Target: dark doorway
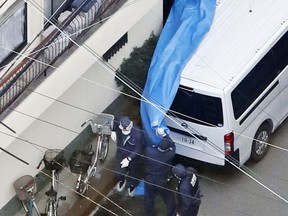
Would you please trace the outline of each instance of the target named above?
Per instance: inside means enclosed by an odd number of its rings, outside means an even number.
[[[167,19],[170,12],[170,10],[174,2],[174,0],[163,0],[163,25],[164,25]]]

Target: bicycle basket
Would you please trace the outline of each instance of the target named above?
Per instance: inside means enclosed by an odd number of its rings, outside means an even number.
[[[85,173],[88,169],[91,163],[92,155],[87,155],[83,154],[80,150],[75,150],[72,154],[72,155],[69,161],[70,171],[73,173],[78,174]]]
[[[50,171],[53,170],[55,170],[57,172],[61,170],[63,165],[65,161],[64,156],[64,152],[62,150],[58,149],[48,149],[47,151],[46,149],[43,160],[45,165],[45,168]]]
[[[19,200],[27,200],[34,196],[36,194],[37,190],[37,186],[35,180],[32,176],[28,175],[24,175],[16,180],[13,184],[13,186]]]
[[[95,124],[91,124],[92,129],[93,133],[99,133],[97,126],[101,126],[101,127],[103,130],[103,134],[106,135],[110,135],[111,133],[111,128],[113,128],[113,126],[114,116],[110,114],[100,113],[102,114],[95,114],[93,118],[93,123]]]

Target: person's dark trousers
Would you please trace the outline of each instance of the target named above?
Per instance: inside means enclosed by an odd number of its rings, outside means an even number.
[[[129,172],[127,178],[129,185],[133,185],[135,187],[138,185],[140,177],[140,169],[139,164],[140,166],[139,159],[137,158],[133,159],[132,159],[129,165],[128,170]]]
[[[198,214],[201,202],[199,199],[195,204],[194,204],[188,209],[184,210],[178,214],[180,214],[180,216],[197,216]]]
[[[197,216],[198,214],[199,209],[200,205],[200,203],[198,204],[194,206],[193,206],[191,210],[192,214],[189,215],[191,216]]]
[[[174,197],[173,193],[171,191],[167,190],[167,183],[162,184],[156,183],[146,183],[145,181],[144,192],[144,205],[145,211],[147,216],[156,216],[155,211],[154,204],[156,196],[159,194],[164,202],[166,206],[166,215],[169,216],[175,216],[176,214],[176,209]],[[159,187],[155,186],[153,184],[157,185],[161,186]]]
[[[116,180],[119,181],[123,181],[125,180],[125,176],[127,173],[128,172],[127,180],[129,180],[129,185],[133,185],[135,187],[137,186],[139,181],[138,179],[140,178],[139,175],[139,167],[138,164],[140,163],[136,161],[138,160],[133,159],[129,164],[129,166],[125,168],[121,168],[121,164],[120,164],[123,159],[122,158],[117,160],[115,169],[116,173]],[[131,176],[131,178],[128,177]]]
[[[126,168],[121,168],[121,164],[119,163],[125,158],[121,159],[123,158],[117,158],[116,161],[117,159],[115,167],[116,174],[115,175],[117,181],[123,181],[125,180],[125,176],[127,173],[128,169]]]

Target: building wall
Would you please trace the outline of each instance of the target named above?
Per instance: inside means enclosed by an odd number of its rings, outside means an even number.
[[[0,9],[0,16],[6,12],[9,8],[10,7],[17,1],[15,0],[10,0],[8,1],[4,0],[0,0],[0,5],[2,5],[2,7]]]
[[[13,51],[15,51],[14,56],[16,57],[13,60],[11,59],[3,65],[7,67],[0,67],[0,77],[4,76],[7,72],[12,70],[14,66],[15,66],[30,52],[38,45],[41,39],[40,37],[37,37],[39,32],[43,29],[44,18],[40,13],[36,13],[34,8],[27,4],[27,16],[23,20],[27,27],[25,28],[26,47],[25,44],[21,45],[21,48],[17,49],[11,45],[11,43],[6,41],[17,41],[19,37],[19,31],[21,25],[22,27],[22,23],[13,22],[9,21],[9,26],[12,26],[9,31],[4,27],[7,20],[14,20],[12,17],[16,14],[19,9],[22,8],[25,3],[25,0],[8,0],[10,1],[1,0],[0,3],[1,8],[0,9],[0,31],[2,29],[1,33],[1,37],[6,34],[8,38],[1,38],[0,42],[0,52],[2,51],[9,52],[13,54]],[[33,3],[41,7],[42,7],[44,0],[34,0]],[[18,30],[15,30],[14,25]],[[16,56],[18,52],[20,55]],[[14,60],[16,62],[13,64]]]
[[[31,43],[34,39],[39,33],[39,32],[43,30],[44,26],[45,19],[41,13],[37,12],[36,13],[35,7],[30,4],[28,0],[27,7],[27,25],[28,23],[27,30],[28,28],[27,35],[28,43]],[[38,6],[43,8],[45,0],[33,0],[33,4],[38,5]],[[29,49],[33,49],[35,46],[39,44],[41,38],[39,36],[33,43]]]
[[[1,147],[29,163],[29,166],[3,152],[0,152],[0,165],[1,175],[6,177],[1,179],[0,189],[1,193],[0,200],[0,209],[4,206],[15,194],[12,184],[19,177],[27,174],[35,176],[39,171],[36,168],[43,155],[46,148],[58,148],[63,149],[84,129],[79,126],[87,119],[92,116],[91,112],[101,112],[119,96],[119,93],[114,78],[115,72],[104,66],[99,59],[83,48],[81,47],[72,52],[72,50],[65,54],[70,57],[64,61],[60,59],[56,64],[57,70],[51,72],[15,109],[2,121],[15,130],[17,134],[13,134],[0,124],[0,131],[5,133],[0,133]],[[129,6],[125,6],[115,14],[108,20],[94,33],[85,41],[85,45],[92,49],[92,53],[102,56],[107,50],[128,31],[128,43],[108,61],[114,68],[118,68],[122,62],[123,58],[128,57],[133,48],[137,46],[141,46],[146,39],[148,39],[151,33],[159,34],[162,27],[162,0],[148,0],[135,2],[131,0]],[[27,17],[33,17],[32,13]],[[38,26],[38,22],[32,25]]]

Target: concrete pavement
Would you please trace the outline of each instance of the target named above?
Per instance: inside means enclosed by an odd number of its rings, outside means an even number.
[[[59,202],[58,214],[61,216],[63,215],[76,216],[87,216],[97,208],[97,203],[100,203],[104,198],[113,188],[115,184],[114,173],[113,171],[115,162],[114,158],[116,150],[116,145],[111,139],[110,142],[108,156],[103,164],[100,163],[97,173],[100,174],[100,178],[93,178],[91,181],[92,188],[89,188],[85,195],[87,197],[83,197],[76,193],[75,188],[77,177],[75,174],[71,173],[69,167],[63,169],[59,175],[59,183],[58,196],[66,196],[66,200]],[[81,132],[64,150],[66,160],[70,159],[72,152],[76,149],[81,149],[85,146],[91,143],[95,145],[96,139],[89,126]],[[104,112],[114,114],[115,116],[124,115],[128,115],[136,121],[138,109],[131,110],[131,105],[130,100],[122,96],[121,96],[111,104]],[[46,201],[48,197],[45,195],[45,191],[49,190],[50,186],[49,177],[40,172],[36,177],[36,181],[38,189],[35,199],[40,212],[44,212]],[[25,213],[21,206],[20,201],[15,196],[7,205],[0,215],[1,216],[20,216],[25,215]],[[41,171],[45,172],[45,168]]]

